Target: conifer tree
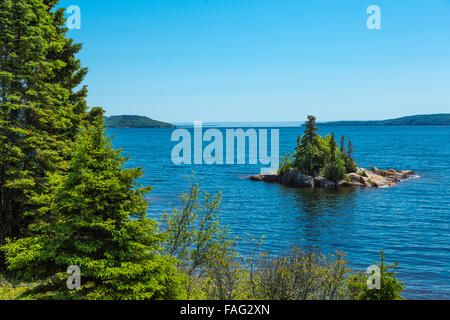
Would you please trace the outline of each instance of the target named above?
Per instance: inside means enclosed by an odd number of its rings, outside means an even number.
[[[345,136],[341,136],[341,145],[340,150],[342,154],[345,154],[346,153],[345,140]]]
[[[74,56],[82,47],[65,38],[67,30],[64,26],[64,19],[62,10],[52,11],[57,1],[51,0],[1,0],[0,5],[0,199],[0,246],[6,237],[20,237],[28,234],[28,225],[36,219],[35,215],[42,204],[30,199],[49,191],[49,176],[66,170],[71,146],[85,113],[86,105],[86,88],[77,89],[87,71],[80,67],[80,62]]]
[[[103,120],[101,116],[94,125],[81,132],[74,149],[68,175],[63,178],[56,176],[51,196],[45,223],[35,224],[36,234],[30,237],[7,243],[3,248],[9,268],[17,273],[20,278],[27,281],[40,281],[41,285],[32,291],[33,297],[48,297],[58,299],[80,298],[87,299],[172,299],[184,297],[183,278],[177,274],[175,259],[161,254],[161,244],[164,240],[163,235],[157,233],[156,221],[146,218],[147,201],[143,197],[150,189],[139,186],[136,181],[142,174],[141,169],[123,169],[127,158],[119,156],[121,151],[113,149],[109,138],[104,138]],[[81,271],[81,290],[69,291],[65,282],[67,277],[66,270],[71,265],[77,265]]]
[[[335,140],[335,138],[334,131],[331,135],[330,144],[329,149],[330,147],[330,163],[334,163],[336,160],[336,150],[337,144]]]
[[[352,157],[352,155],[354,151],[353,146],[353,144],[350,138],[349,141],[347,149],[347,154],[351,159]]]
[[[300,136],[297,140],[297,146],[296,148],[294,166],[299,169],[306,174],[317,174],[324,165],[329,155],[324,149],[321,145],[322,141],[321,137],[317,135],[316,131],[318,130],[315,123],[316,119],[313,115],[309,115],[306,123],[304,133],[300,140]]]
[[[305,129],[304,134],[301,141],[302,146],[304,147],[308,144],[314,144],[315,142],[315,138],[317,135],[316,131],[318,130],[317,126],[316,125],[316,119],[313,115],[308,115],[308,119],[305,123]]]

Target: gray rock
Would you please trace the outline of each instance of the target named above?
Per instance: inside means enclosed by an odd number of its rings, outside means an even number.
[[[365,184],[364,179],[365,178],[360,175],[355,173],[352,173],[348,174],[349,179],[350,177],[351,182],[358,183],[360,183]]]
[[[295,187],[308,187],[313,188],[314,186],[314,178],[311,176],[306,175],[299,173],[298,173],[294,179],[292,183],[292,186]]]
[[[319,177],[314,178],[314,186],[317,187],[328,188],[332,188],[336,186],[336,185],[334,182],[327,179],[323,177],[319,176]]]
[[[253,175],[245,178],[252,181],[264,181],[263,178],[264,177],[261,174],[257,175]]]
[[[337,187],[366,187],[366,185],[362,183],[358,182],[347,181],[345,180],[341,180],[337,185]]]
[[[293,182],[293,181],[299,172],[297,169],[291,169],[282,174],[279,179],[279,183],[285,186],[292,186]]]
[[[288,187],[295,187],[300,188],[304,187],[313,188],[317,187],[320,188],[345,187],[376,187],[380,188],[392,186],[403,180],[404,180],[416,175],[415,171],[405,170],[396,171],[391,169],[390,171],[383,170],[373,167],[373,170],[367,170],[366,172],[364,168],[358,168],[358,173],[348,173],[349,181],[343,180],[337,183],[332,182],[321,176],[315,177],[303,174],[297,169],[291,169],[279,175],[277,171],[272,171],[261,174],[250,176],[245,178],[254,181],[262,181],[270,183],[278,183]],[[364,171],[365,175],[361,175]]]
[[[271,171],[261,174],[263,182],[264,181],[270,183],[274,183],[278,181],[278,174],[277,170],[273,170],[275,171]]]

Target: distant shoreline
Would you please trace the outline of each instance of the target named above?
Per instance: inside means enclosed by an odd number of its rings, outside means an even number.
[[[409,127],[413,126],[415,127],[422,126],[427,127],[450,126],[450,114],[431,114],[427,115],[416,115],[403,117],[394,119],[382,120],[358,120],[322,122],[317,122],[317,126],[329,126],[362,127]],[[204,122],[203,127],[302,127],[304,124],[300,122],[287,121],[259,122],[251,122],[248,121],[244,122]],[[178,123],[177,126],[182,127],[192,127],[194,123]]]
[[[394,119],[380,120],[351,120],[323,122],[317,122],[318,127],[410,127],[441,127],[450,126],[450,114],[431,114],[429,115],[416,115],[403,117]],[[158,121],[142,116],[113,116],[111,117],[105,117],[105,123],[107,128],[173,128],[194,128],[194,122],[179,122],[174,124]],[[299,128],[305,125],[299,121],[266,121],[252,122],[248,121],[210,122],[204,121],[202,127],[209,128],[250,128],[254,127],[263,128]]]

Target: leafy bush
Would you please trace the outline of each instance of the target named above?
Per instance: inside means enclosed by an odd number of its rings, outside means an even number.
[[[344,289],[345,279],[350,270],[344,258],[344,254],[338,252],[327,256],[322,254],[308,253],[296,248],[292,248],[286,255],[276,258],[271,258],[266,255],[263,255],[253,275],[256,283],[254,293],[254,298],[266,300],[330,300],[343,299],[345,294]]]
[[[345,165],[341,159],[339,159],[334,163],[330,163],[332,164],[327,165],[323,173],[323,175],[325,178],[334,182],[337,182],[341,180],[345,177],[346,173]]]
[[[28,290],[31,286],[25,284],[15,285],[14,285],[4,277],[0,274],[0,301],[9,300],[15,300],[20,299],[21,295]]]
[[[278,174],[281,174],[288,171],[293,168],[293,157],[290,153],[286,153],[284,156],[284,157],[281,158],[279,167]]]
[[[304,146],[299,146],[295,154],[295,159],[294,166],[299,169],[302,173],[306,174],[313,175],[317,174],[324,166],[327,162],[328,152],[324,138],[317,136],[313,139],[316,142],[307,144]]]
[[[350,139],[348,149],[343,146],[339,149],[336,142],[333,134],[322,137],[316,134],[317,128],[315,125],[315,117],[309,116],[306,125],[305,131],[302,137],[297,139],[297,144],[296,151],[294,155],[295,160],[293,164],[295,168],[299,169],[302,173],[315,176],[321,172],[327,174],[326,178],[335,182],[341,179],[345,173],[357,172],[357,168],[356,164],[349,153],[353,152],[353,147]],[[280,163],[281,171],[286,170],[292,163],[284,161]]]
[[[217,212],[221,199],[221,194],[213,195],[201,191],[198,184],[192,184],[189,193],[182,196],[182,208],[173,210],[171,214],[164,214],[162,224],[162,230],[166,234],[165,253],[174,257],[179,261],[178,270],[187,277],[186,290],[188,299],[232,299],[236,297],[237,284],[241,267],[235,263],[238,254],[233,245],[235,240],[231,237],[227,228],[221,227],[218,221]]]

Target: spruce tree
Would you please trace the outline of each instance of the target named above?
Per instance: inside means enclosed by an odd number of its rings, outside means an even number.
[[[349,141],[347,149],[347,154],[351,159],[352,157],[352,155],[354,151],[353,146],[353,144],[350,138]]]
[[[315,142],[315,138],[317,135],[316,131],[318,130],[317,126],[316,125],[316,119],[313,115],[308,115],[308,119],[305,123],[305,129],[304,134],[301,141],[302,146],[304,147],[308,144],[314,144]]]
[[[334,163],[336,160],[336,150],[337,144],[335,138],[334,131],[331,135],[330,142],[330,147],[329,145],[330,151],[330,163]]]
[[[318,130],[315,123],[316,119],[313,115],[309,115],[306,123],[304,133],[301,139],[299,137],[297,140],[297,145],[295,155],[295,159],[294,166],[299,169],[302,173],[316,175],[319,171],[325,164],[326,160],[329,155],[324,149],[321,145],[321,137],[317,135],[316,131]]]
[[[3,248],[9,268],[17,273],[20,278],[27,281],[40,281],[40,285],[31,292],[34,297],[48,297],[58,299],[80,298],[87,299],[167,299],[184,298],[183,278],[177,274],[176,261],[172,258],[161,254],[161,244],[165,238],[157,232],[156,222],[146,217],[147,202],[143,196],[151,189],[140,187],[136,181],[142,174],[141,169],[123,169],[127,158],[120,157],[120,150],[114,150],[109,139],[105,137],[101,116],[96,123],[80,133],[74,149],[68,175],[63,178],[56,176],[48,208],[45,222],[35,225],[36,235],[7,243]],[[77,265],[81,270],[81,290],[69,291],[65,282],[67,277],[66,270],[70,265]]]
[[[62,10],[52,11],[57,1],[47,0],[1,0],[0,5],[0,246],[6,237],[16,238],[29,234],[28,225],[36,219],[36,212],[46,213],[39,209],[43,204],[30,199],[48,192],[50,187],[48,177],[66,169],[72,143],[84,116],[86,107],[85,99],[86,88],[76,89],[83,79],[86,72],[75,57],[81,46],[66,38],[67,30],[64,26],[64,19]]]
[[[346,153],[345,140],[345,136],[341,136],[341,145],[340,150],[342,154],[345,154]]]

